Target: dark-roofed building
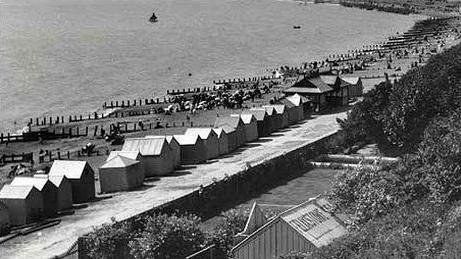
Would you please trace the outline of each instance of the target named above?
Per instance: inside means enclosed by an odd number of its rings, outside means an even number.
[[[265,109],[263,108],[253,108],[251,109],[242,111],[242,114],[253,114],[257,121],[258,133],[259,138],[260,137],[265,137],[270,135],[272,131],[271,121]]]
[[[219,147],[219,155],[224,155],[228,153],[229,153],[229,149],[228,136],[226,132],[225,132],[223,128],[213,128],[213,132],[214,130],[218,137]]]
[[[140,161],[135,160],[119,155],[117,155],[100,167],[99,172],[99,177],[101,189],[101,192],[107,193],[111,192],[126,191],[132,190],[141,186],[142,186],[144,179],[144,170]]]
[[[72,198],[74,203],[82,203],[87,202],[95,198],[95,177],[94,172],[90,165],[85,161],[59,160],[55,160],[52,165],[49,172],[49,176],[59,176],[64,175],[71,182],[72,188]]]
[[[219,156],[219,141],[218,136],[215,131],[214,132],[212,128],[188,128],[185,133],[185,135],[199,135],[202,140],[203,140],[206,147],[207,157],[207,159],[210,159],[215,158]]]
[[[235,140],[236,138],[236,148],[237,148],[241,146],[245,143],[245,131],[244,124],[240,117],[225,116],[223,117],[218,117],[215,122],[214,127],[217,128],[222,127],[229,135],[228,129],[229,127],[235,129],[236,135]],[[230,148],[230,150],[234,150],[235,148]],[[231,145],[230,142],[229,145]]]
[[[33,186],[41,193],[43,200],[43,207],[45,216],[51,217],[55,215],[57,211],[58,201],[58,190],[56,186],[50,181],[46,178],[24,177],[19,176],[14,178],[10,185],[13,186]]]
[[[51,176],[47,174],[35,174],[34,177],[39,178],[44,178],[49,180],[57,189],[57,210],[59,211],[68,209],[72,208],[73,203],[72,196],[72,185],[68,178],[67,177],[63,175]]]
[[[44,212],[43,198],[41,193],[33,186],[18,186],[4,185],[0,192],[0,202],[6,205],[8,209],[11,226],[17,226],[26,224],[31,223],[44,218],[45,217]]]
[[[166,138],[127,138],[122,148],[122,151],[138,151],[141,155],[141,159],[142,165],[145,171],[145,177],[164,175],[168,174],[174,171],[175,166],[175,162],[173,152],[168,143]]]
[[[344,222],[332,213],[333,206],[323,198],[315,198],[289,209],[274,217],[266,222],[259,211],[254,209],[245,229],[240,235],[246,237],[231,250],[231,258],[242,259],[257,259],[278,258],[293,251],[307,253],[313,250],[331,243],[338,238],[348,233]]]
[[[317,111],[325,107],[343,105],[347,105],[350,97],[355,97],[359,95],[361,91],[360,89],[361,81],[360,79],[354,79],[350,78],[345,80],[336,75],[325,75],[322,76],[311,78],[306,77],[296,83],[291,87],[285,90],[284,93],[289,94],[298,94],[310,98]],[[351,84],[351,82],[356,83],[356,85]]]
[[[231,114],[231,116],[240,117],[242,120],[244,124],[245,132],[245,142],[249,142],[256,141],[258,138],[258,130],[257,121],[253,114]]]

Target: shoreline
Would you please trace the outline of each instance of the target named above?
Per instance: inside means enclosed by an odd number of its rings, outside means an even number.
[[[26,122],[29,118],[22,116],[20,120],[16,120],[18,123],[15,128],[13,125],[12,127],[4,130],[3,133],[8,133],[6,132],[14,133],[20,131],[24,128]],[[39,117],[48,116],[46,117],[52,116],[54,117],[59,115],[60,116],[68,117],[70,115],[80,115],[78,114],[71,114],[63,113],[59,114],[51,112],[46,112],[39,115]],[[297,65],[301,65],[304,63],[312,61],[318,59],[323,59],[327,58],[327,55],[323,56],[320,58],[315,58],[315,54],[314,57],[311,57],[307,60],[300,58],[296,64]],[[102,110],[101,106],[91,109],[87,110],[81,113],[85,116],[85,114],[96,112],[101,112]],[[385,39],[394,34],[390,34],[388,35],[383,35],[373,40],[374,43],[381,41],[381,38]],[[336,51],[336,53],[344,53],[348,51],[348,47],[343,47],[340,51]],[[424,16],[419,18],[413,18],[412,25],[408,29],[415,24],[415,22],[419,20],[424,19]],[[211,85],[211,81],[202,81],[200,85]],[[361,48],[369,42],[363,42],[358,44],[357,48]],[[257,74],[264,75],[269,75],[267,74],[262,74],[256,71],[250,71],[249,72],[250,75],[253,72],[253,75]],[[107,100],[100,99],[100,104]],[[278,67],[286,65],[284,64],[279,64]],[[334,52],[327,54],[336,54]],[[37,113],[34,117],[38,115]],[[116,98],[118,97],[113,96]],[[161,94],[164,95],[164,93]],[[267,70],[269,69],[264,69]],[[8,123],[9,124],[12,122]]]

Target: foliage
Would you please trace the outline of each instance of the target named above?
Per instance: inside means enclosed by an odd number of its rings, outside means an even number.
[[[128,241],[131,237],[131,226],[127,223],[118,223],[112,218],[113,224],[103,224],[101,228],[96,229],[87,236],[88,251],[88,255],[92,258],[116,258],[120,252],[119,248],[127,245]]]
[[[204,235],[199,228],[200,220],[197,216],[190,215],[180,216],[174,215],[170,216],[163,214],[149,217],[145,223],[145,228],[134,238],[129,242],[130,254],[135,258],[182,258],[200,249],[204,243]]]
[[[249,213],[249,209],[243,209],[233,209],[223,213],[221,216],[223,217],[223,221],[215,227],[213,231],[209,234],[208,241],[211,244],[216,244],[219,250],[227,254],[230,251],[234,244],[234,236],[239,233],[244,229]]]

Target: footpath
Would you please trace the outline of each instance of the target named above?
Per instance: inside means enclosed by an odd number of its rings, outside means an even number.
[[[76,242],[79,236],[85,235],[104,223],[110,223],[113,216],[117,221],[129,218],[196,191],[202,186],[207,186],[226,177],[245,170],[249,166],[254,166],[321,139],[337,132],[340,128],[335,119],[346,117],[346,111],[315,117],[275,133],[271,137],[262,138],[241,148],[226,156],[210,161],[205,164],[196,165],[180,170],[169,176],[147,181],[141,189],[129,192],[116,193],[109,196],[103,196],[97,201],[88,204],[88,208],[76,209],[75,214],[61,217],[61,223],[57,225],[28,235],[15,238],[0,245],[0,258],[51,258],[64,252]]]

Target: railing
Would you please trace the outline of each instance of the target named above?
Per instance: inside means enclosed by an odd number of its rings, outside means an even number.
[[[30,153],[14,154],[4,155],[0,156],[0,164],[14,163],[27,162],[33,161],[33,154],[32,152]]]

